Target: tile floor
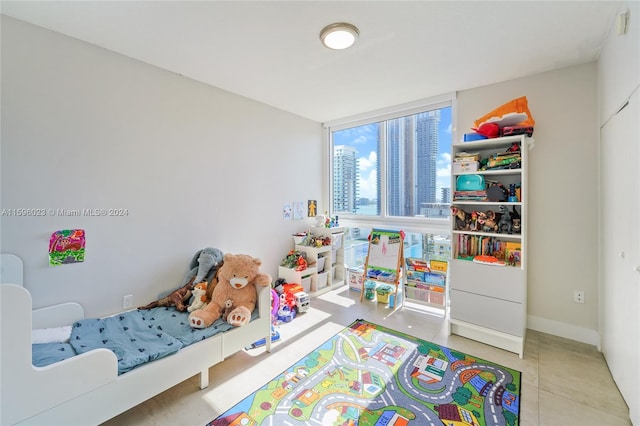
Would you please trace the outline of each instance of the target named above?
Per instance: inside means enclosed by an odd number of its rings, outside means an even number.
[[[104,426],[142,425],[203,426],[269,380],[356,319],[361,318],[482,358],[522,371],[521,425],[568,426],[606,426],[631,425],[627,407],[612,379],[603,356],[593,346],[529,330],[526,340],[524,358],[520,360],[517,355],[458,336],[448,336],[444,317],[407,306],[394,311],[376,302],[360,302],[358,293],[343,287],[312,299],[310,310],[289,323],[280,326],[281,340],[273,345],[271,353],[267,353],[261,348],[237,353],[210,369],[210,386],[200,391],[198,378],[194,377],[106,422]]]

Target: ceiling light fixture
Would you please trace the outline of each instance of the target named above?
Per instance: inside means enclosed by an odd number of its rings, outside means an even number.
[[[359,30],[353,25],[346,23],[336,23],[325,26],[320,33],[320,39],[325,46],[331,49],[338,50],[349,48],[354,44],[359,34]]]

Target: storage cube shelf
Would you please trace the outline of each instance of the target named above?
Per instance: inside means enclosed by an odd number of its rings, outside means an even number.
[[[279,269],[279,277],[290,283],[295,283],[302,284],[306,278],[309,288],[305,290],[312,296],[315,296],[345,284],[344,250],[343,249],[342,239],[344,234],[344,228],[338,227],[331,228],[317,227],[311,227],[311,234],[316,236],[331,237],[332,244],[319,247],[295,244],[295,250],[305,253],[305,256],[309,265],[308,269],[301,271],[296,271],[292,269],[280,266]]]
[[[291,283],[302,284],[302,279],[311,276],[317,275],[317,267],[313,266],[301,271],[297,271],[294,269],[279,266],[279,278],[285,279],[287,283]]]

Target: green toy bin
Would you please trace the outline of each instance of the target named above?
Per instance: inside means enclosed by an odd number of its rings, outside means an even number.
[[[376,287],[376,283],[372,281],[367,280],[364,284],[364,298],[367,300],[374,300],[376,296],[376,292],[375,291]]]

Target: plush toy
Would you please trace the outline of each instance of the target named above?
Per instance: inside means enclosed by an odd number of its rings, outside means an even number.
[[[145,306],[138,307],[138,309],[149,309],[160,306],[175,306],[177,310],[182,311],[187,310],[187,304],[192,295],[194,283],[198,283],[203,281],[209,283],[215,275],[223,261],[223,253],[218,249],[208,247],[197,252],[193,257],[189,267],[189,271],[186,275],[180,287],[167,296],[151,303]]]
[[[232,311],[233,307],[233,302],[231,299],[227,299],[224,304],[224,310],[221,317],[222,317],[223,320],[226,321],[230,312]]]
[[[223,314],[226,301],[231,300],[233,308],[228,314],[227,322],[234,326],[244,326],[250,321],[252,311],[255,309],[257,297],[256,285],[269,286],[272,280],[270,275],[259,271],[261,260],[244,254],[225,254],[223,263],[218,272],[218,281],[213,290],[210,302],[205,308],[193,311],[189,316],[190,327],[199,329],[208,327]]]
[[[207,304],[209,300],[207,296],[207,283],[203,281],[195,285],[192,291],[193,299],[191,303],[187,309],[188,312],[191,312],[195,310],[204,308]]]
[[[175,306],[178,311],[185,311],[187,308],[186,304],[192,296],[192,284],[190,281],[188,284],[176,290],[169,295],[144,306],[138,307],[138,309],[151,309],[155,307],[168,306]]]
[[[224,254],[218,249],[209,247],[196,252],[190,264],[190,270],[185,279],[186,282],[199,283],[203,281],[210,283],[223,261]]]

